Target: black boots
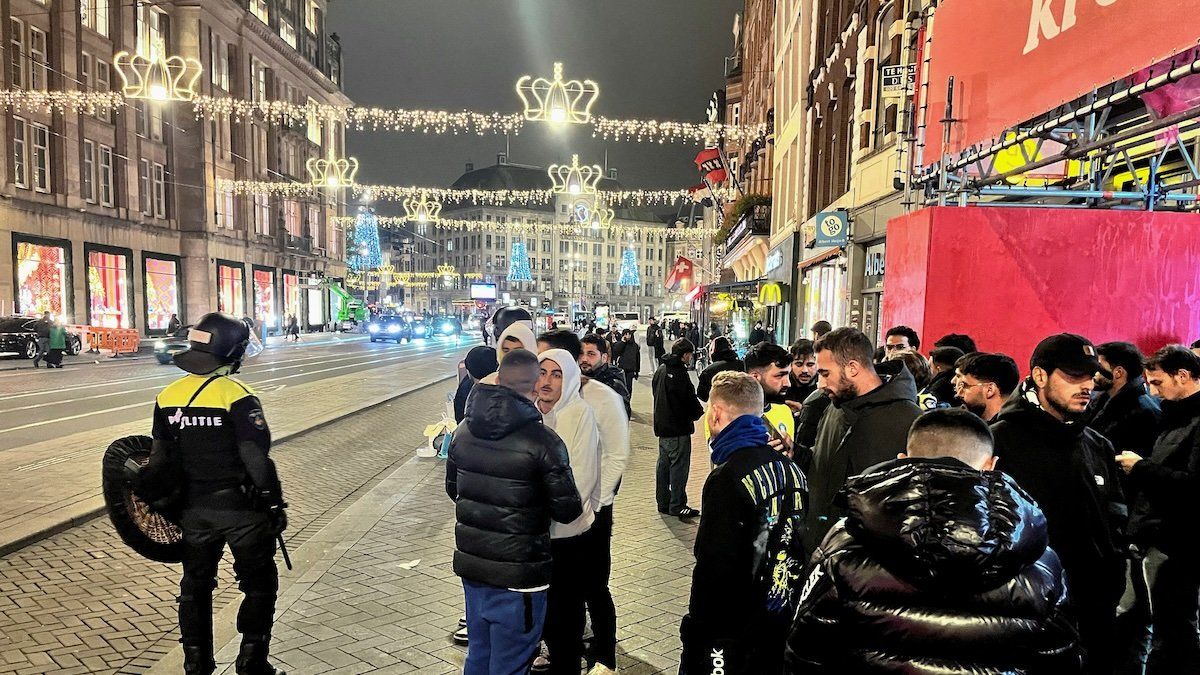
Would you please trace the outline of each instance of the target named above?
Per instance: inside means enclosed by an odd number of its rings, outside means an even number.
[[[185,675],[210,675],[215,672],[215,662],[213,656],[211,647],[207,646],[202,646],[184,645],[184,671]]]
[[[235,666],[237,675],[287,675],[284,671],[277,670],[268,662],[269,638],[244,636]]]

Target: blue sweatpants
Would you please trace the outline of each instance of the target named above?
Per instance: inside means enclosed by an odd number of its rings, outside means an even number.
[[[463,579],[468,633],[468,652],[463,675],[521,675],[528,672],[541,637],[546,611],[546,591],[524,593],[474,582]]]

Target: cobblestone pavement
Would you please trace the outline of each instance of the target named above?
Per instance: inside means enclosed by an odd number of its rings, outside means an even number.
[[[106,518],[100,518],[0,558],[0,673],[142,673],[176,646],[175,611],[180,566],[155,563],[136,556],[119,541]],[[303,435],[278,446],[274,452],[291,506],[289,538],[293,548],[300,546],[410,456],[425,426],[440,414],[449,385],[439,384]],[[241,596],[234,586],[227,556],[221,571],[221,589],[214,601],[218,608]]]
[[[466,649],[454,646],[450,637],[463,613],[462,585],[451,569],[454,518],[453,505],[444,493],[444,463],[438,460],[412,458],[319,534],[320,559],[308,572],[285,588],[279,606],[274,657],[290,675],[315,675],[319,673],[447,673],[461,671]],[[653,497],[657,444],[649,425],[649,377],[643,377],[635,387],[634,452],[615,510],[612,587],[619,615],[619,668],[627,675],[675,673],[679,652],[678,626],[686,605],[693,559],[691,549],[697,525],[657,514]],[[695,439],[689,495],[696,506],[709,465],[702,439]],[[238,644],[231,639],[217,655],[229,674]],[[166,658],[153,672],[171,672]]]

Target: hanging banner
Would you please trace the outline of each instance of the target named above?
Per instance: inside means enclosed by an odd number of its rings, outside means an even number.
[[[713,185],[724,181],[728,178],[728,174],[724,165],[719,149],[715,148],[707,148],[698,153],[695,159],[695,162],[702,176],[704,177],[708,184]]]
[[[673,291],[690,288],[694,282],[694,262],[683,256],[679,256],[670,269],[666,278],[665,285],[668,291]]]
[[[996,0],[988,3],[975,0],[944,0],[934,13],[929,64],[926,146],[922,163],[928,165],[938,161],[943,153],[957,154],[973,145],[997,138],[1004,130],[1048,112],[1095,89],[1121,79],[1196,45],[1197,33],[1193,18],[1200,12],[1200,0]],[[955,77],[953,118],[949,147],[941,148],[948,78]]]

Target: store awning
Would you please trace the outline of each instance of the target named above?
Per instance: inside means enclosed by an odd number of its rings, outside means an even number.
[[[818,254],[801,262],[797,267],[801,270],[821,264],[837,257],[843,249],[835,247]]]

